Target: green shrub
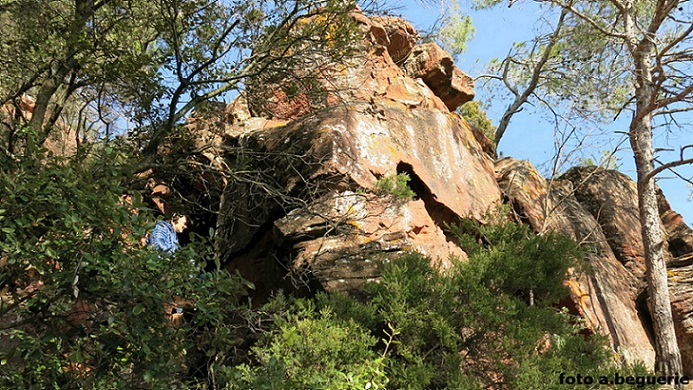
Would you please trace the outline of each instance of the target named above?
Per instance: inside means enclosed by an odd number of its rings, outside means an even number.
[[[9,289],[0,308],[0,388],[119,389],[364,389],[394,389],[571,388],[558,382],[560,373],[589,375],[644,374],[642,367],[617,367],[603,337],[579,335],[580,320],[553,306],[568,293],[562,283],[568,267],[580,267],[580,251],[575,243],[557,234],[535,235],[526,227],[498,219],[485,226],[466,220],[450,229],[470,256],[468,262],[457,262],[443,274],[431,266],[429,259],[415,253],[381,264],[381,279],[365,286],[365,301],[339,294],[318,294],[313,300],[280,296],[258,311],[249,309],[237,301],[252,285],[223,271],[200,274],[198,265],[216,262],[213,243],[200,237],[171,256],[161,256],[138,243],[154,225],[147,209],[135,201],[131,205],[121,200],[131,173],[119,150],[107,147],[82,161],[50,159],[46,156],[25,159],[0,170],[0,259],[7,264],[0,268],[0,280]],[[180,327],[171,326],[165,311],[175,295],[194,301],[194,314]],[[386,187],[391,189],[407,183],[409,177],[401,173]],[[73,319],[78,303],[88,304],[84,320]],[[36,275],[27,276],[29,265]]]
[[[581,320],[552,305],[569,293],[562,285],[566,269],[579,266],[580,252],[574,242],[557,235],[536,236],[524,226],[497,220],[495,224],[483,226],[467,221],[452,229],[460,238],[471,256],[468,262],[457,262],[443,274],[431,266],[430,260],[419,254],[410,254],[381,265],[381,279],[365,286],[366,297],[361,301],[343,294],[319,294],[312,300],[278,297],[256,314],[262,319],[256,323],[271,323],[260,335],[248,364],[224,368],[227,388],[237,389],[350,388],[424,389],[483,389],[487,388],[538,389],[584,388],[584,385],[560,384],[560,374],[613,378],[614,371],[624,375],[644,375],[642,367],[622,367],[614,363],[605,337],[581,335]],[[531,290],[535,297],[533,304],[526,299]]]
[[[409,200],[413,198],[416,194],[409,186],[408,184],[411,178],[407,173],[400,173],[394,176],[385,176],[379,179],[376,183],[376,188],[375,192],[380,195],[391,195],[398,199]]]
[[[371,349],[377,340],[352,319],[339,319],[326,306],[318,311],[310,300],[294,300],[289,307],[280,309],[273,317],[273,326],[261,336],[260,342],[252,349],[252,354],[257,363],[252,367],[246,364],[231,368],[226,368],[227,383],[225,388],[236,389],[313,389],[317,390],[376,389],[383,389],[387,381],[384,370],[384,358]],[[274,302],[271,310],[276,310],[277,302]]]
[[[485,110],[482,107],[480,101],[473,100],[462,105],[459,109],[460,115],[465,118],[470,125],[475,127],[482,131],[482,132],[489,140],[495,144],[495,134],[496,128],[488,117]]]
[[[473,221],[463,220],[460,224],[449,227],[451,233],[457,237],[461,247],[470,255],[470,261],[462,266],[467,279],[464,283],[481,286],[497,293],[518,296],[525,300],[547,305],[554,305],[568,294],[563,282],[569,268],[580,270],[583,266],[581,247],[571,239],[559,234],[550,232],[543,235],[536,235],[527,225],[514,223],[490,216],[493,223],[486,225],[480,225]]]
[[[238,299],[247,287],[239,278],[224,272],[213,272],[194,278],[201,270],[189,260],[201,265],[213,257],[212,245],[201,239],[169,256],[162,256],[139,244],[153,226],[153,218],[134,193],[132,205],[125,202],[121,196],[129,192],[125,184],[133,177],[124,157],[116,148],[104,146],[94,155],[78,160],[54,159],[42,154],[24,158],[16,164],[4,166],[0,173],[0,258],[8,263],[0,269],[0,282],[8,287],[0,309],[0,388],[25,389],[83,389],[167,389],[195,384],[188,370],[205,369],[205,360],[220,357],[235,345],[234,329],[229,325],[239,309]],[[178,327],[173,327],[167,317],[175,295],[195,301],[195,320]],[[208,355],[200,360],[198,350]]]
[[[613,151],[609,150],[601,150],[601,157],[592,156],[580,159],[577,163],[577,166],[587,167],[598,166],[604,169],[615,170],[620,169],[623,164],[620,159]]]

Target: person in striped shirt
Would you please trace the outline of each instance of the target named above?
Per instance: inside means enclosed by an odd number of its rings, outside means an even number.
[[[152,232],[147,239],[147,243],[154,249],[158,251],[170,254],[174,253],[178,249],[179,245],[177,234],[186,230],[189,222],[187,216],[183,215],[174,215],[171,221],[158,221],[155,226]]]
[[[152,232],[147,238],[146,242],[154,249],[162,253],[173,254],[179,247],[179,243],[177,234],[184,232],[190,224],[186,215],[174,215],[170,221],[161,220],[157,222]],[[175,325],[180,325],[183,321],[183,301],[179,298],[175,297],[174,310],[170,317],[171,322]]]

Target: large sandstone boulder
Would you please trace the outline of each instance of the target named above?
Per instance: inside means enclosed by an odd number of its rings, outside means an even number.
[[[387,52],[394,63],[399,65],[409,56],[417,42],[419,35],[411,24],[407,21],[400,18],[388,16],[374,16],[369,18],[359,12],[352,15],[361,23],[369,28],[374,38],[373,42],[382,44],[387,48]]]
[[[242,96],[227,106],[222,134],[212,135],[212,147],[199,147],[210,153],[209,159],[236,173],[224,192],[218,222],[219,252],[231,270],[238,270],[263,291],[281,285],[279,278],[288,273],[291,281],[308,287],[356,291],[361,283],[376,276],[371,259],[382,255],[391,256],[413,250],[422,251],[444,268],[449,256],[464,257],[464,253],[444,233],[443,226],[464,216],[479,219],[500,201],[500,193],[494,178],[492,162],[465,121],[450,111],[473,97],[473,84],[453,65],[451,56],[435,45],[416,46],[417,33],[409,23],[398,18],[366,16],[356,10],[352,15],[364,34],[364,41],[357,44],[363,54],[342,63],[321,68],[319,73],[327,96],[327,108],[316,110],[314,105],[302,104],[300,93],[293,97],[283,96],[280,88],[270,93],[263,109],[267,118],[253,117],[254,108],[246,108]],[[410,187],[417,194],[413,200],[400,200],[374,191],[379,180],[405,172],[411,177]]]
[[[443,232],[444,224],[465,216],[479,219],[500,201],[500,192],[494,179],[492,163],[476,141],[466,122],[456,115],[425,107],[413,109],[403,104],[386,103],[334,107],[319,114],[305,117],[282,126],[250,128],[226,148],[239,152],[228,161],[230,165],[246,164],[250,175],[238,178],[226,188],[219,218],[220,254],[236,269],[244,268],[239,261],[268,265],[281,256],[283,267],[292,272],[302,272],[318,279],[322,288],[354,290],[354,278],[362,281],[374,277],[372,265],[364,262],[370,252],[395,254],[416,250],[428,255],[444,267],[450,255],[464,257],[463,253]],[[378,179],[406,172],[412,179],[409,185],[416,195],[414,200],[401,200],[383,195],[373,195]],[[253,246],[261,241],[273,251],[251,256]],[[256,275],[255,284],[268,285],[272,283],[262,278],[275,273],[267,271]],[[246,268],[261,269],[260,265]],[[335,260],[344,265],[336,267]]]
[[[614,170],[606,170],[595,167],[576,167],[571,169],[560,178],[570,181],[573,185],[575,198],[597,221],[608,239],[608,243],[617,259],[633,274],[641,281],[644,277],[645,267],[640,225],[638,213],[637,186],[627,175]],[[639,288],[645,288],[644,283]]]
[[[376,260],[411,251],[422,253],[436,260],[437,266],[444,268],[449,265],[448,260],[450,256],[465,260],[466,255],[460,248],[447,239],[440,226],[429,214],[425,203],[422,199],[403,201],[391,197],[345,191],[321,198],[317,203],[306,208],[296,209],[274,223],[280,240],[291,245],[290,251],[296,254],[291,263],[292,273],[298,274],[307,269],[321,283],[323,288],[332,291],[338,290],[358,294],[364,282],[377,279],[378,275]]]
[[[629,362],[643,361],[651,365],[654,355],[652,344],[652,322],[647,303],[644,255],[638,211],[637,188],[632,179],[620,172],[592,167],[577,167],[571,169],[557,180],[547,181],[527,163],[503,158],[496,165],[501,188],[519,213],[519,218],[530,224],[536,231],[555,230],[572,236],[589,247],[588,257],[593,274],[590,278],[581,277],[567,281],[582,315],[600,331],[609,336],[616,350]],[[677,337],[682,354],[685,374],[691,375],[693,368],[693,296],[691,287],[693,283],[693,231],[683,221],[680,215],[673,211],[660,191],[659,196],[659,210],[663,228],[667,236],[667,261],[670,293]]]
[[[413,48],[411,55],[408,57],[404,64],[404,69],[410,76],[420,78],[429,86],[436,96],[440,97],[450,111],[454,111],[459,106],[473,99],[475,95],[473,79],[464,73],[456,67],[450,54],[444,51],[441,47],[434,43],[428,43]]]
[[[322,107],[340,104],[356,104],[364,102],[391,101],[413,107],[425,106],[445,111],[453,111],[462,104],[473,99],[475,93],[473,79],[455,66],[451,55],[435,44],[416,45],[419,35],[409,22],[396,17],[369,17],[357,10],[351,14],[363,33],[364,40],[353,44],[359,54],[335,64],[325,65],[310,71],[320,75],[317,81],[321,84],[322,93],[302,91],[301,86],[294,82],[287,82],[291,85],[274,84],[248,85],[252,95],[250,111],[268,118],[284,120],[297,119]],[[286,92],[287,88],[294,90],[290,96]]]
[[[474,96],[472,80],[453,65],[452,58],[435,44],[416,45],[417,34],[410,24],[397,18],[371,18],[355,11],[353,15],[365,35],[360,56],[320,70],[326,100],[316,107],[306,94],[291,96],[270,88],[264,117],[258,117],[242,95],[225,107],[224,117],[208,117],[203,111],[188,120],[188,126],[200,134],[198,148],[211,166],[229,173],[217,221],[218,250],[229,271],[239,272],[255,284],[259,300],[281,287],[360,293],[363,283],[379,277],[375,262],[413,250],[429,255],[441,268],[447,266],[449,256],[466,257],[445,232],[444,225],[461,217],[479,219],[503,197],[512,204],[518,220],[530,224],[536,232],[557,231],[571,236],[586,248],[588,272],[569,275],[566,284],[572,293],[565,305],[585,319],[588,330],[609,336],[616,353],[627,363],[643,362],[652,369],[654,361],[650,320],[644,288],[644,264],[635,185],[625,174],[588,168],[573,169],[559,180],[546,180],[528,163],[506,158],[492,164],[494,149],[483,136],[452,111]],[[686,374],[693,368],[693,253],[693,232],[660,196],[660,211],[671,254],[667,260],[674,313]],[[407,172],[415,198],[401,199],[376,191],[380,179]]]

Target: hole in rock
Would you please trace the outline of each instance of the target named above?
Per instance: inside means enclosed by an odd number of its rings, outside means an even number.
[[[446,224],[453,224],[459,222],[460,217],[446,205],[438,201],[430,189],[414,171],[412,165],[401,161],[396,168],[398,174],[404,173],[408,174],[411,179],[408,184],[411,190],[416,194],[417,198],[422,200],[429,215],[434,222],[445,234],[447,241],[457,243],[456,238],[447,232]]]

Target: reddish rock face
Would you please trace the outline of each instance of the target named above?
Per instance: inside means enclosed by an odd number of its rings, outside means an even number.
[[[296,209],[274,223],[281,241],[291,243],[291,251],[297,254],[292,261],[293,273],[299,275],[302,270],[309,270],[325,289],[332,291],[346,291],[355,295],[363,288],[363,284],[378,279],[377,261],[415,250],[436,260],[438,268],[444,269],[450,267],[449,256],[466,260],[466,254],[457,246],[448,240],[438,224],[430,216],[423,200],[398,200],[391,197],[345,191],[325,196],[308,208]]]
[[[530,224],[536,231],[553,230],[565,233],[587,244],[590,249],[587,256],[594,276],[574,278],[566,282],[579,312],[593,324],[601,324],[595,329],[609,335],[616,350],[629,362],[642,360],[651,365],[654,354],[649,334],[652,326],[647,304],[644,255],[639,222],[636,184],[627,176],[619,172],[588,167],[572,168],[558,180],[551,182],[547,181],[527,163],[504,158],[495,164],[501,188],[519,214],[520,219]],[[673,211],[664,197],[659,193],[659,210],[668,241],[667,261],[671,299],[677,338],[681,350],[685,375],[693,374],[693,279],[693,232],[683,221],[679,214]]]
[[[375,16],[370,19],[370,23],[375,27],[371,30],[381,28],[383,32],[377,35],[383,37],[381,40],[386,47],[389,55],[394,62],[399,65],[410,55],[419,37],[418,33],[408,21],[395,17],[385,17]]]
[[[253,118],[241,98],[226,107],[223,134],[211,135],[217,147],[205,148],[209,153],[226,156],[222,165],[243,168],[250,175],[231,181],[224,194],[219,219],[220,254],[232,268],[239,270],[258,286],[280,287],[279,272],[271,271],[278,258],[291,275],[310,275],[323,289],[356,291],[360,283],[376,277],[372,259],[416,250],[428,255],[444,269],[450,256],[465,257],[464,253],[445,236],[442,226],[461,217],[482,218],[486,211],[500,202],[500,192],[495,181],[492,162],[465,121],[450,111],[473,96],[472,85],[452,63],[452,57],[437,46],[416,47],[417,33],[409,23],[398,18],[380,17],[369,18],[358,11],[352,14],[364,33],[363,55],[320,72],[331,107],[317,111],[277,92],[271,96],[270,115],[273,119]],[[380,177],[406,173],[412,178],[410,186],[417,195],[414,200],[399,200],[371,193]],[[412,52],[430,53],[426,60]],[[404,64],[417,71],[413,75]],[[211,154],[209,161],[220,160]]]
[[[670,205],[659,188],[657,193],[658,199],[658,207],[663,227],[667,234],[667,240],[669,245],[668,249],[672,256],[669,266],[685,265],[693,263],[693,234],[693,230],[684,221],[682,215],[671,209]]]
[[[62,121],[58,121],[43,144],[42,146],[46,148],[50,154],[57,156],[73,156],[77,153],[78,143],[76,139],[75,131]],[[7,119],[15,117],[19,115],[28,123],[32,118],[36,100],[28,95],[23,95],[14,101],[0,103],[0,126],[9,126]]]
[[[350,289],[353,283],[344,285],[340,280],[367,279],[372,276],[363,262],[373,250],[391,255],[417,249],[445,265],[449,255],[464,256],[460,249],[450,243],[442,229],[443,225],[460,217],[480,218],[500,201],[500,192],[494,178],[490,159],[482,150],[465,122],[456,115],[429,108],[414,108],[386,101],[381,103],[336,107],[316,115],[273,128],[250,128],[234,142],[247,154],[238,156],[254,173],[251,177],[227,187],[221,211],[218,233],[222,241],[220,248],[222,257],[231,261],[248,250],[263,235],[271,235],[278,251],[287,259],[289,269],[298,270],[308,267],[325,289]],[[409,186],[418,194],[413,202],[356,193],[375,189],[378,178],[407,172],[412,179]],[[340,257],[354,260],[341,268],[331,264]]]
[[[502,192],[517,214],[517,219],[532,226],[537,233],[558,230],[586,246],[590,273],[568,275],[565,285],[570,289],[570,307],[584,317],[591,331],[607,335],[619,356],[627,363],[643,362],[651,368],[654,358],[643,278],[644,269],[635,186],[625,175],[585,168],[571,170],[560,180],[547,181],[528,163],[505,158],[492,164],[493,145],[456,114],[449,112],[474,97],[473,82],[452,64],[452,58],[435,44],[415,45],[416,33],[409,24],[396,18],[370,18],[358,12],[352,15],[364,31],[363,56],[321,71],[323,80],[330,80],[325,109],[320,110],[277,92],[268,118],[253,117],[241,98],[226,107],[225,118],[204,127],[203,150],[212,165],[235,172],[224,191],[218,223],[219,253],[231,270],[237,270],[257,286],[259,298],[287,285],[286,280],[312,289],[338,290],[358,294],[364,283],[379,277],[373,262],[413,250],[429,255],[443,269],[449,256],[466,257],[445,235],[442,225],[463,216],[481,220],[486,211],[500,202]],[[661,197],[660,211],[672,254],[668,264],[675,320],[687,375],[693,366],[693,293],[693,233]],[[417,194],[413,199],[399,200],[374,191],[380,178],[406,172],[412,179],[408,186]],[[188,124],[197,129],[204,121],[196,117]]]
[[[597,221],[608,239],[608,243],[618,260],[635,276],[640,280],[644,279],[645,267],[641,234],[641,228],[638,215],[637,185],[627,176],[617,171],[598,169],[594,167],[576,167],[569,170],[561,179],[570,181],[573,185],[575,197],[580,203]],[[645,288],[644,283],[639,288]]]
[[[453,111],[462,104],[474,98],[473,80],[455,66],[451,56],[436,44],[415,45],[419,35],[408,21],[392,17],[376,17],[370,18],[359,12],[353,12],[352,16],[360,26],[364,37],[363,41],[355,44],[361,54],[338,64],[327,66],[314,70],[322,86],[325,102],[317,104],[311,93],[298,93],[288,96],[281,85],[259,86],[249,86],[253,90],[264,90],[261,101],[263,108],[254,110],[264,116],[282,120],[294,120],[315,111],[323,105],[354,104],[371,101],[392,101],[412,107],[430,107],[445,111]]]
[[[681,352],[684,371],[688,376],[693,376],[693,248],[693,229],[684,223],[682,216],[671,208],[663,194],[659,191],[658,196],[659,210],[663,227],[666,232],[671,258],[667,265],[669,280],[669,286],[677,339]]]
[[[609,337],[614,348],[627,363],[642,361],[651,369],[654,365],[654,350],[637,304],[640,280],[619,262],[608,244],[608,240],[597,221],[574,197],[572,183],[565,181],[547,181],[527,162],[507,158],[499,160],[496,164],[499,185],[513,206],[521,220],[525,221],[539,233],[546,231],[556,231],[566,234],[589,248],[586,255],[592,275],[575,275],[565,283],[570,287],[573,301],[594,330]]]
[[[429,43],[415,47],[409,57],[404,64],[404,68],[408,75],[417,78],[421,78],[436,96],[440,97],[450,111],[454,111],[459,106],[473,99],[475,95],[473,79],[464,73],[455,66],[451,55],[434,43]]]
[[[638,290],[646,297],[644,253],[642,242],[636,183],[627,176],[617,171],[598,169],[594,167],[579,167],[571,169],[562,177],[571,181],[575,189],[575,195],[581,205],[591,213],[599,223],[608,243],[618,259],[636,279]],[[682,217],[672,209],[660,190],[658,196],[659,210],[663,228],[666,233],[668,250],[666,251],[670,293],[677,338],[680,347],[685,372],[689,375],[693,374],[693,295],[690,291],[693,284],[693,230],[684,223]]]

